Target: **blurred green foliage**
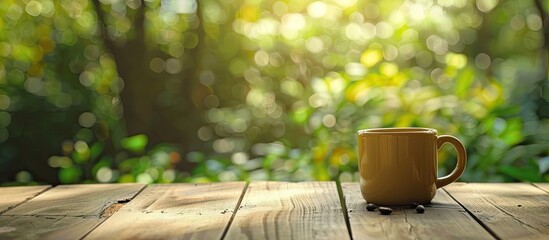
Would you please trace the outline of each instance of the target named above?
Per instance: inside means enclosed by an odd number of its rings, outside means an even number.
[[[440,133],[456,135],[467,146],[469,161],[462,181],[549,181],[549,106],[547,1],[404,0],[371,1],[351,0],[300,1],[296,0],[93,0],[23,0],[0,1],[0,182],[39,182],[62,183],[95,182],[157,182],[255,180],[324,180],[357,181],[355,132],[362,128],[416,126],[436,128]],[[451,171],[455,162],[454,150],[444,147],[440,152],[440,176]]]

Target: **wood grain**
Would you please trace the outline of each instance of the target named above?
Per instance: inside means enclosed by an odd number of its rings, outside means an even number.
[[[543,190],[548,193],[549,193],[549,183],[533,183],[535,186]]]
[[[104,220],[93,216],[74,217],[68,216],[0,216],[0,239],[78,239],[82,237]]]
[[[105,219],[102,214],[105,209],[114,203],[129,201],[146,185],[142,184],[90,184],[88,185],[70,185],[58,186],[43,193],[20,205],[0,216],[0,239],[11,239],[15,238],[34,239],[78,239],[82,237],[101,223]]]
[[[155,185],[148,187],[137,197],[118,211],[88,235],[85,239],[216,239],[220,239],[227,226],[245,188],[245,182],[228,182],[226,183]]]
[[[335,182],[305,182],[299,183],[277,182],[253,182],[248,187],[242,182],[231,183],[154,185],[146,188],[143,184],[67,185],[50,189],[46,186],[26,188],[6,187],[0,188],[0,227],[0,239],[78,239],[84,237],[91,239],[177,238],[188,239],[221,239],[225,230],[227,239],[262,239],[266,238],[287,239],[350,239]],[[439,192],[424,214],[418,214],[412,209],[405,207],[393,207],[394,213],[388,216],[381,215],[377,212],[368,212],[357,183],[346,183],[342,186],[353,239],[413,239],[418,238],[463,239],[490,239],[494,236],[501,239],[549,239],[549,183],[462,184],[452,184]]]
[[[479,224],[458,204],[441,189],[438,190],[435,198],[430,205],[426,205],[426,211],[422,214],[418,214],[413,208],[406,206],[391,206],[394,212],[390,215],[382,215],[377,211],[366,211],[367,202],[362,197],[358,183],[343,183],[342,188],[349,218],[350,225],[352,233],[354,239],[422,239],[426,238],[447,239],[494,239],[491,235]]]
[[[145,185],[143,184],[84,184],[82,185],[61,185],[51,189],[45,193],[38,196],[30,200],[16,208],[6,213],[5,215],[22,215],[45,216],[61,215],[64,216],[100,216],[101,212],[107,207],[112,204],[125,201],[133,198]]]
[[[346,225],[343,212],[335,182],[302,182],[298,183],[280,182],[253,182],[249,185],[240,207],[226,235],[226,239],[350,239]]]
[[[4,213],[22,203],[51,188],[51,186],[23,186],[19,187],[4,187],[0,188],[0,214]]]
[[[446,187],[447,192],[452,196],[473,214],[499,238],[504,239],[544,239],[549,239],[549,194],[546,192],[530,184],[524,183],[472,183],[468,184],[456,184]]]

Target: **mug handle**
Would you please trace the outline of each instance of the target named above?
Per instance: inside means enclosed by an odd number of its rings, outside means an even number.
[[[437,143],[437,149],[439,149],[446,143],[452,144],[457,152],[457,162],[456,166],[452,172],[448,175],[440,178],[437,178],[436,185],[437,188],[440,188],[449,184],[457,180],[461,176],[465,169],[467,158],[466,151],[463,145],[456,137],[448,135],[442,135],[438,136]]]

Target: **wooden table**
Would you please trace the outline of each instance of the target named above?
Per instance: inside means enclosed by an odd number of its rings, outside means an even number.
[[[432,204],[428,205],[424,214],[418,214],[414,209],[407,207],[394,207],[391,216],[367,211],[357,183],[313,182],[290,183],[286,182],[224,182],[226,183],[145,185],[141,184],[102,184],[18,187],[0,187],[0,239],[154,239],[158,238],[197,239],[418,239],[549,239],[549,184],[509,183],[456,183],[439,190]]]

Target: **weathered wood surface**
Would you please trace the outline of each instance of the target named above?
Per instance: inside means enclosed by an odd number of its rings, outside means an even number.
[[[94,228],[104,220],[100,218],[93,216],[71,217],[73,216],[0,216],[0,239],[78,239],[82,237]]]
[[[488,228],[500,239],[549,239],[549,194],[539,188],[527,183],[470,183],[468,184],[455,184],[445,187],[449,194],[459,202]]]
[[[351,231],[354,239],[421,239],[430,238],[453,239],[493,239],[493,237],[478,223],[456,202],[450,197],[443,190],[439,189],[434,199],[430,205],[426,205],[426,211],[422,214],[418,214],[415,209],[407,206],[391,206],[394,212],[390,215],[382,215],[377,211],[367,211],[366,207],[367,203],[362,197],[358,183],[343,183],[342,187],[344,198],[347,208]]]
[[[0,215],[0,239],[79,239],[92,230],[105,219],[104,212],[110,206],[119,202],[123,202],[131,200],[144,186],[144,184],[91,184],[89,185],[67,185],[55,187]]]
[[[99,216],[104,208],[112,204],[119,202],[128,201],[134,197],[144,186],[144,184],[85,184],[83,185],[63,185],[53,188],[4,214],[7,215],[39,215],[43,216],[47,215],[88,216]]]
[[[141,184],[68,185],[51,188],[47,186],[35,187],[0,187],[0,235],[0,239],[219,239],[346,239],[358,239],[549,239],[549,184],[545,183],[474,183],[470,184],[456,183],[439,190],[435,198],[422,215],[407,207],[393,207],[394,212],[388,216],[366,210],[366,203],[361,196],[358,183],[342,183],[343,199],[338,195],[336,182],[253,182],[247,185],[243,181],[230,183],[145,185]]]
[[[543,190],[548,193],[549,193],[549,183],[534,183],[535,186]]]
[[[236,208],[245,187],[245,182],[232,182],[228,183],[154,185],[144,190],[141,194],[119,210],[90,234],[85,239],[216,239],[220,239],[230,220],[232,215]]]
[[[349,236],[340,200],[335,182],[302,182],[298,183],[280,182],[252,182],[248,187],[241,204],[227,233],[226,239],[349,239]]]
[[[52,186],[24,186],[20,187],[6,187],[0,188],[0,214],[1,214],[34,197],[50,188]]]

